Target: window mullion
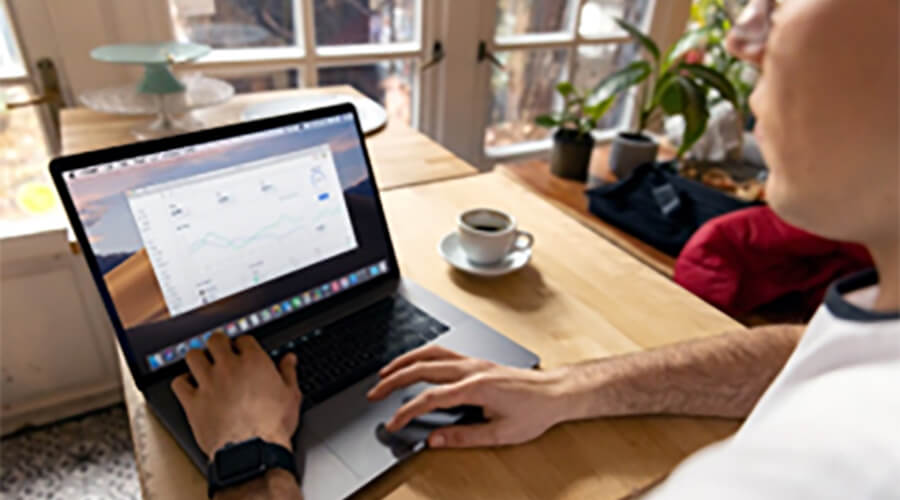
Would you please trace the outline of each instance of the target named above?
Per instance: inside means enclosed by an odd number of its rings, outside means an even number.
[[[566,79],[571,82],[575,80],[575,73],[577,70],[577,59],[580,36],[580,30],[581,14],[583,6],[586,0],[576,0],[573,27],[572,25],[573,44],[568,56],[567,72]]]
[[[299,2],[302,10],[304,45],[304,69],[303,73],[305,86],[310,87],[314,87],[318,86],[317,60],[317,48],[315,38],[315,25],[313,0],[295,0]]]

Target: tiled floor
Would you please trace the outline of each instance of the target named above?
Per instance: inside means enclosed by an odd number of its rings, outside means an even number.
[[[53,499],[78,500],[137,500],[141,498],[126,411],[123,406],[117,406],[91,414],[34,430],[19,433],[0,441],[0,498],[14,500]]]

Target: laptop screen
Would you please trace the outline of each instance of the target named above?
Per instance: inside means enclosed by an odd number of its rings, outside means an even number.
[[[390,252],[363,147],[351,112],[70,171],[62,175],[139,369],[146,374],[180,361],[190,349],[203,348],[209,336],[218,329],[232,337],[259,328],[275,320],[296,313],[388,272]]]

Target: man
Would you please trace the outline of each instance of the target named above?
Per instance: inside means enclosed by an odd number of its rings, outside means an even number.
[[[496,446],[523,443],[566,420],[641,414],[694,415],[747,418],[737,434],[690,457],[648,495],[652,498],[900,498],[900,269],[900,153],[898,149],[898,0],[785,0],[774,13],[775,0],[753,0],[728,40],[731,51],[762,66],[762,77],[751,100],[762,149],[772,170],[766,187],[769,204],[788,222],[826,237],[865,243],[879,270],[837,282],[805,332],[792,327],[768,327],[664,347],[652,351],[590,362],[546,372],[515,369],[461,356],[434,346],[408,353],[386,366],[369,396],[374,400],[420,380],[438,384],[400,408],[387,428],[398,429],[415,417],[439,407],[473,404],[483,406],[489,423],[438,429],[428,439],[432,447]],[[180,377],[173,384],[201,447],[210,454],[227,442],[258,436],[288,446],[297,424],[299,400],[293,356],[282,361],[279,373],[252,338],[237,339],[237,355],[224,337],[213,337],[208,346],[215,361],[211,365],[201,353],[191,352],[186,359],[199,387]],[[289,474],[276,471],[261,479],[221,494],[216,498],[300,498],[299,488]]]

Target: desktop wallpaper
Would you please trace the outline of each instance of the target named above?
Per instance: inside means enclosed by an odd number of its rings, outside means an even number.
[[[132,348],[139,359],[154,349],[180,341],[335,277],[350,269],[356,269],[385,256],[387,248],[370,178],[355,125],[352,121],[207,148],[181,156],[65,180],[109,293]],[[126,195],[129,190],[193,176],[257,160],[323,145],[330,146],[358,245],[356,249],[346,253],[173,317],[169,313]]]

